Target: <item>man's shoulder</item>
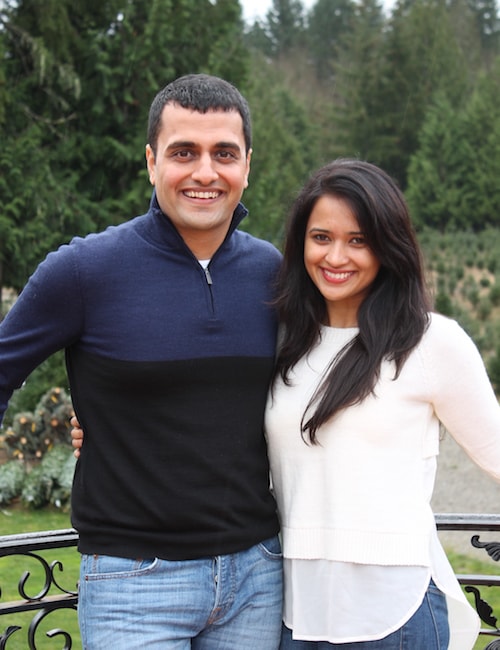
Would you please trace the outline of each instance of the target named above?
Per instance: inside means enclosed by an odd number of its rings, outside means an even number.
[[[61,245],[57,250],[50,252],[37,269],[39,276],[43,273],[50,276],[56,274],[70,274],[86,269],[98,273],[124,262],[129,258],[134,257],[140,238],[135,235],[144,217],[140,216],[118,225],[113,225],[100,232],[90,233],[84,236],[76,236],[68,243]]]
[[[74,237],[69,244],[72,246],[81,246],[85,248],[98,248],[102,247],[115,246],[118,242],[122,243],[132,236],[135,237],[136,232],[141,229],[148,215],[141,215],[119,224],[111,225],[104,230],[79,237]]]
[[[279,263],[281,260],[282,256],[279,250],[273,244],[266,240],[261,239],[247,232],[237,229],[233,235],[241,247],[250,252]]]

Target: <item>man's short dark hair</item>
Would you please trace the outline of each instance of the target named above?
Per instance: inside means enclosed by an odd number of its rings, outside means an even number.
[[[147,138],[155,156],[158,138],[161,127],[161,120],[164,107],[168,104],[173,104],[202,113],[219,110],[226,111],[238,111],[242,118],[244,139],[247,154],[251,147],[251,121],[248,103],[235,86],[219,77],[203,74],[189,74],[181,77],[171,82],[157,94],[152,103],[149,112],[148,131]]]

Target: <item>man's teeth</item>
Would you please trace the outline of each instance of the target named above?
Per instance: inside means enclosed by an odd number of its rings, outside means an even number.
[[[219,196],[219,192],[212,191],[212,192],[207,191],[203,192],[199,191],[189,191],[185,192],[186,196],[190,198],[201,199],[214,199],[218,197]]]

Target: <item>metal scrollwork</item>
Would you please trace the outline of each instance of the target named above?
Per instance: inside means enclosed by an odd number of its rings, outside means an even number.
[[[65,570],[63,565],[60,561],[55,560],[50,563],[44,558],[31,552],[17,553],[11,555],[22,555],[33,558],[38,561],[43,569],[45,578],[44,583],[40,591],[34,595],[29,595],[25,587],[29,579],[32,575],[30,571],[25,571],[20,578],[18,585],[18,593],[23,599],[31,602],[40,600],[46,597],[49,591],[52,586],[56,587],[59,591],[65,594],[75,596],[77,595],[77,591],[68,590],[60,585],[55,574],[56,569],[61,573]]]
[[[43,569],[45,577],[45,581],[41,589],[38,594],[31,596],[26,592],[25,587],[29,579],[32,575],[30,571],[25,571],[20,578],[18,585],[18,591],[20,596],[25,600],[32,601],[40,600],[46,596],[50,588],[52,582],[50,569],[48,563],[44,558],[33,553],[27,552],[22,555],[36,559],[39,562]]]
[[[490,557],[495,561],[500,561],[500,543],[496,542],[488,542],[484,543],[479,541],[479,535],[474,535],[471,539],[471,543],[474,547],[478,548],[485,549]]]
[[[9,626],[5,631],[0,637],[0,650],[5,650],[7,641],[10,636],[15,632],[21,629],[21,627],[19,626]]]
[[[30,650],[36,650],[36,637],[39,626],[45,617],[58,610],[50,609],[41,609],[31,621],[28,632],[28,641]],[[61,650],[71,650],[72,646],[72,636],[62,629],[57,628],[46,632],[46,634],[50,639],[59,635],[64,638],[65,644]],[[76,610],[76,605],[68,605],[67,608]]]
[[[64,570],[63,564],[58,560],[54,560],[50,565],[50,571],[52,582],[61,592],[69,595],[76,596],[78,592],[76,591],[68,590],[62,587],[57,580],[54,574],[54,571],[56,568],[62,573]]]
[[[481,598],[480,591],[475,587],[469,585],[465,587],[465,591],[473,594],[475,602],[476,610],[480,617],[483,622],[492,627],[496,629],[497,618],[494,616],[492,616],[493,610],[489,604]]]
[[[49,638],[54,640],[54,647],[63,650],[71,650],[74,642],[69,632],[57,626],[62,619],[47,618],[52,614],[63,611],[73,611],[76,618],[78,594],[76,589],[68,589],[62,585],[61,575],[65,568],[60,560],[47,560],[39,552],[45,550],[77,546],[77,532],[69,528],[61,531],[46,531],[0,537],[0,557],[20,556],[36,560],[37,566],[23,572],[17,585],[18,600],[6,603],[0,602],[0,621],[2,614],[11,615],[24,612],[33,612],[33,618],[23,626],[11,625],[0,633],[0,650],[8,650],[11,646],[8,640],[13,639],[12,646],[22,637],[23,641],[22,646],[34,650]],[[51,620],[56,623],[50,630]],[[39,585],[39,592],[34,593]]]
[[[486,646],[484,650],[500,650],[500,639],[495,639]]]

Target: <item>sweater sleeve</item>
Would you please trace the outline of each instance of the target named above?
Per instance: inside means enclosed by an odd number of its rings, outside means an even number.
[[[72,247],[66,245],[48,256],[39,266],[27,283],[16,302],[0,325],[0,423],[13,390],[19,388],[31,372],[44,360],[57,351],[66,347],[77,339],[83,319],[83,305],[74,255]]]
[[[473,461],[494,479],[500,482],[500,406],[490,382],[481,356],[473,341],[456,322],[437,315],[433,315],[430,330],[424,337],[424,351],[426,355],[426,364],[430,370],[429,375],[433,405],[437,416],[447,430]]]

